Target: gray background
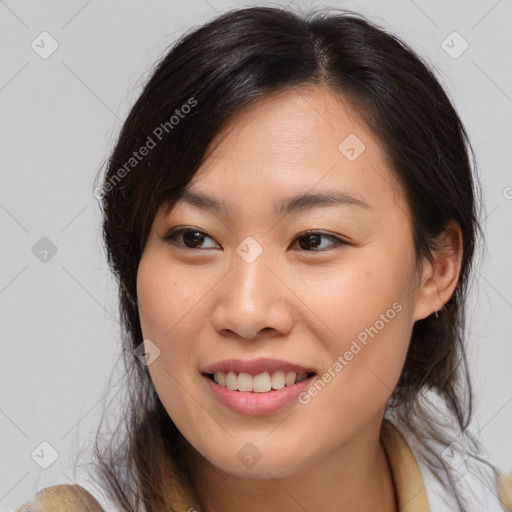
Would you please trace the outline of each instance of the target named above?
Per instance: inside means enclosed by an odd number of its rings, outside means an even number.
[[[43,486],[73,481],[73,458],[79,445],[86,449],[94,435],[105,398],[114,402],[119,388],[107,381],[119,353],[116,290],[107,269],[99,231],[100,213],[93,192],[93,179],[112,146],[120,125],[157,59],[182,32],[229,8],[254,4],[216,0],[193,0],[183,3],[127,1],[36,2],[0,0],[0,169],[1,175],[0,204],[1,248],[0,283],[1,347],[0,370],[0,511],[10,510]],[[476,395],[474,430],[487,448],[489,459],[502,469],[512,472],[512,347],[510,336],[512,324],[512,195],[511,152],[512,68],[510,62],[512,1],[399,1],[306,3],[300,5],[329,5],[358,10],[405,40],[432,64],[455,104],[474,145],[480,169],[486,209],[484,226],[488,247],[479,260],[471,291],[469,351]],[[44,60],[30,45],[34,40],[40,52],[51,50],[51,41],[38,36],[45,30],[58,42],[58,49]],[[58,251],[41,262],[47,242],[39,240],[46,236]],[[40,442],[47,442],[59,453],[57,458],[46,470],[39,466],[50,463],[52,451]],[[451,32],[457,31],[470,46],[455,59],[465,43]]]

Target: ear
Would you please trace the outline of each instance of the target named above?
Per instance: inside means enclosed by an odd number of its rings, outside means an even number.
[[[461,231],[457,222],[451,220],[436,240],[436,248],[433,252],[433,262],[426,259],[423,263],[421,279],[414,311],[414,320],[420,320],[441,309],[450,298],[455,290],[459,277],[463,252]]]

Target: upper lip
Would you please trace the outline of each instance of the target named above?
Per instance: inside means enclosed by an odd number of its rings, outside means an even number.
[[[231,359],[220,361],[207,366],[203,369],[202,373],[211,374],[219,372],[227,372],[232,371],[238,373],[244,372],[252,375],[256,375],[265,372],[271,372],[281,370],[286,372],[305,373],[315,372],[314,369],[287,361],[278,359],[262,358],[252,360]]]

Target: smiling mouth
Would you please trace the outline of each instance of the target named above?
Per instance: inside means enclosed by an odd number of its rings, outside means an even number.
[[[202,374],[220,386],[233,391],[260,393],[265,393],[298,384],[315,376],[316,372],[305,372],[301,373],[291,372],[286,372],[281,370],[270,372],[265,372],[255,375],[243,372],[238,373],[233,371],[225,372],[208,373]]]

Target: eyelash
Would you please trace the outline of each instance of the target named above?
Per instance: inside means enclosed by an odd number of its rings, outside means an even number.
[[[188,232],[199,233],[213,240],[211,237],[201,230],[194,228],[188,228],[173,228],[166,234],[161,239],[167,243],[170,243],[181,246],[180,248],[187,250],[204,250],[206,249],[188,247],[175,241],[176,236]],[[295,238],[294,242],[301,238],[313,235],[321,236],[335,241],[336,242],[327,249],[313,250],[302,250],[305,252],[324,252],[338,246],[346,246],[351,244],[331,234],[316,230],[309,230],[302,233]],[[214,249],[212,248],[208,248],[205,250]]]

